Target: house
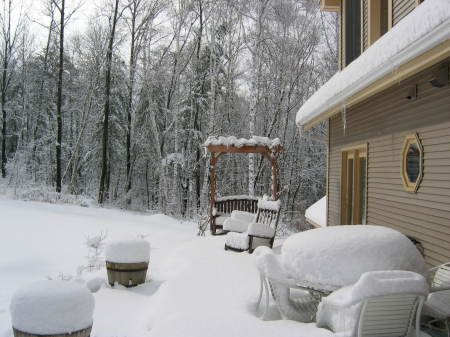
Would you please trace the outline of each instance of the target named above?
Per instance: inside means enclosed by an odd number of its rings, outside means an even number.
[[[328,124],[328,159],[326,217],[328,226],[344,224],[366,224],[390,226],[419,241],[423,246],[427,262],[432,266],[450,260],[450,98],[449,75],[450,51],[450,0],[321,0],[321,10],[338,12],[340,20],[339,71],[310,98],[303,105],[297,114],[296,123],[306,130],[321,122]]]

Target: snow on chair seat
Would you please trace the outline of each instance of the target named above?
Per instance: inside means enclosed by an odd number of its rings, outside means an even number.
[[[256,219],[256,213],[247,212],[247,211],[234,210],[231,214],[231,218],[241,221],[248,222],[254,222]]]
[[[229,250],[228,249],[236,251],[241,252],[245,251],[249,249],[249,236],[245,233],[244,233],[231,232],[226,235],[225,242],[225,250]]]
[[[248,222],[242,221],[231,217],[227,219],[226,219],[223,224],[223,230],[230,232],[235,232],[242,233],[247,231],[249,224]]]
[[[250,219],[252,218],[240,212],[235,212],[230,219],[226,220],[224,224],[224,229],[230,232],[226,235],[229,235],[234,232],[238,232],[248,236],[248,252],[252,253],[255,248],[262,245],[272,248],[279,219],[281,204],[280,200],[274,201],[269,200],[265,195],[263,198],[258,200],[258,210],[255,218],[253,222],[247,222],[236,219],[235,217],[242,219],[246,218]],[[226,241],[225,245],[225,249],[229,249],[239,251],[243,251],[241,247],[232,247],[233,241]]]
[[[261,223],[251,223],[248,229],[248,235],[265,238],[270,238],[274,237],[275,233],[275,229],[274,228]]]

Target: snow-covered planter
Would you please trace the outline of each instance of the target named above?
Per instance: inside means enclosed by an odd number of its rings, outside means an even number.
[[[136,286],[145,282],[150,255],[150,244],[146,241],[142,239],[130,239],[126,240],[114,241],[109,243],[106,248],[106,264],[108,276],[108,281],[111,286],[117,283],[127,287],[131,287]]]
[[[10,309],[13,329],[15,337],[56,336],[85,337],[89,337],[93,323],[94,297],[85,286],[71,281],[46,280],[33,283],[16,291],[11,300]]]

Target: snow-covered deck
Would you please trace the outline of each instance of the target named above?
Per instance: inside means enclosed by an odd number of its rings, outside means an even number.
[[[76,275],[77,266],[86,263],[87,250],[84,244],[87,236],[97,234],[102,230],[108,230],[108,238],[114,239],[132,235],[148,235],[144,238],[152,243],[148,276],[150,280],[141,286],[130,288],[103,286],[95,295],[94,324],[91,337],[210,337],[251,336],[266,337],[272,336],[285,337],[299,336],[318,337],[330,336],[329,332],[323,329],[317,329],[314,324],[306,324],[282,319],[272,302],[268,321],[261,321],[254,312],[259,286],[259,278],[252,254],[223,251],[224,237],[197,237],[194,223],[181,222],[163,215],[146,215],[113,210],[10,200],[0,196],[0,211],[1,216],[0,236],[2,240],[0,247],[0,272],[2,279],[0,290],[0,337],[12,337],[9,309],[9,302],[14,291],[25,284],[52,277]],[[80,281],[101,277],[107,278],[104,269],[97,272],[82,272]],[[275,250],[279,250],[281,242],[275,242]]]
[[[163,215],[147,215],[113,210],[10,200],[0,196],[0,211],[1,216],[0,236],[2,240],[0,247],[0,272],[2,279],[0,290],[0,337],[12,337],[9,309],[10,298],[16,289],[26,284],[49,277],[74,276],[78,266],[86,263],[87,250],[84,244],[87,236],[95,235],[107,229],[109,240],[143,233],[151,244],[151,251],[148,275],[151,280],[145,284],[131,289],[103,287],[94,295],[96,299],[92,337],[123,337],[164,336],[168,337],[233,336],[293,336],[299,327],[305,328],[304,324],[281,320],[274,307],[272,312],[274,321],[261,321],[253,312],[259,285],[259,278],[251,255],[223,251],[224,237],[196,237],[195,223],[183,223]],[[105,269],[94,273],[85,272],[81,275],[84,280],[106,276]]]

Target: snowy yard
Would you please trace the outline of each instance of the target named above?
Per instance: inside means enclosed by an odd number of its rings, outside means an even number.
[[[244,330],[247,336],[292,336],[299,323],[278,320],[265,323],[255,316],[253,309],[259,284],[258,275],[250,255],[246,253],[239,254],[223,250],[224,237],[197,238],[195,223],[183,223],[163,215],[146,215],[116,210],[18,201],[0,197],[1,226],[0,267],[1,280],[0,297],[0,337],[12,337],[9,309],[10,298],[16,289],[31,282],[61,275],[75,275],[78,266],[86,263],[87,249],[85,245],[85,238],[107,230],[109,240],[125,236],[145,234],[152,245],[148,276],[150,280],[145,284],[132,289],[104,287],[95,294],[96,303],[92,336],[125,336],[129,337],[140,336],[240,336]],[[89,278],[91,273],[83,272],[83,278]],[[106,273],[104,269],[99,273],[106,278]],[[274,311],[272,317],[279,319]]]
[[[152,280],[143,286],[130,290],[104,288],[97,293],[93,336],[141,336],[145,330],[147,315],[152,304],[152,296],[164,280],[168,279],[172,273],[183,266],[166,264],[164,260],[178,247],[187,242],[197,241],[195,223],[183,223],[163,215],[146,215],[114,210],[32,202],[15,201],[0,197],[0,273],[1,277],[0,298],[0,337],[11,337],[9,309],[10,298],[16,289],[31,282],[49,277],[56,278],[60,275],[75,275],[78,266],[86,264],[87,249],[85,245],[86,237],[96,235],[103,231],[108,231],[108,238],[114,239],[132,235],[146,235],[152,246],[151,259],[148,275]],[[103,269],[102,274],[106,279],[106,273]]]
[[[107,209],[18,201],[0,197],[1,226],[0,267],[1,282],[0,293],[0,337],[12,337],[9,303],[15,290],[24,285],[39,280],[75,276],[78,266],[86,264],[87,248],[85,244],[86,238],[107,231],[109,239],[143,235],[152,244],[147,283],[133,288],[103,286],[95,295],[94,323],[91,337],[169,337],[236,336],[281,337],[302,336],[315,337],[330,336],[330,331],[315,328],[315,324],[306,324],[282,319],[273,302],[269,308],[267,321],[261,320],[255,312],[255,305],[259,287],[259,279],[254,257],[246,253],[236,253],[223,250],[224,236],[200,238],[196,236],[196,225],[191,222],[182,222],[160,214],[150,215]],[[99,271],[81,273],[81,279],[88,280],[97,277],[107,278],[105,268]],[[274,250],[280,251],[279,241]]]

